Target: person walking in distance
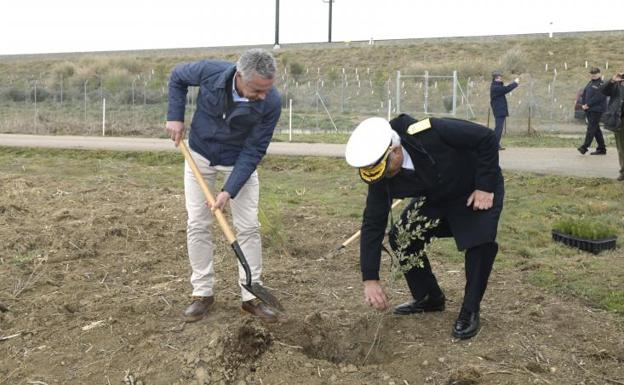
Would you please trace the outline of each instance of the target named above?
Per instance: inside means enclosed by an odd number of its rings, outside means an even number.
[[[617,180],[624,181],[624,71],[622,71],[613,75],[611,79],[603,84],[600,91],[603,94],[610,97],[607,109],[606,115],[613,114],[614,122],[613,128],[620,168]]]
[[[503,129],[505,125],[506,117],[509,116],[507,100],[505,95],[515,89],[519,84],[519,78],[515,78],[513,82],[505,86],[503,82],[502,72],[497,70],[492,72],[492,81],[490,89],[490,103],[495,120],[495,134],[499,150],[504,150],[504,148],[500,145]]]
[[[596,150],[589,155],[606,155],[606,148],[603,135],[599,125],[601,116],[607,107],[606,96],[600,90],[604,83],[601,76],[600,68],[594,67],[590,71],[590,80],[583,90],[581,97],[581,108],[586,112],[587,128],[585,139],[583,143],[577,150],[584,155],[588,150],[595,137],[597,145]]]
[[[281,112],[281,97],[273,85],[276,72],[276,62],[271,54],[261,49],[251,49],[242,54],[237,63],[213,60],[206,60],[178,65],[172,72],[169,83],[169,94],[166,130],[177,147],[185,134],[184,117],[187,91],[190,86],[199,86],[196,110],[193,117],[189,137],[190,152],[204,178],[213,192],[218,173],[224,174],[224,184],[217,195],[213,207],[208,207],[205,197],[189,165],[185,163],[184,178],[186,208],[188,213],[187,230],[187,247],[192,270],[191,281],[193,288],[191,303],[184,312],[186,323],[202,319],[209,311],[214,302],[214,279],[212,235],[210,229],[214,219],[211,209],[223,209],[229,202],[238,241],[247,260],[252,276],[252,282],[261,284],[262,257],[260,227],[258,216],[259,191],[258,164],[265,154]],[[242,310],[267,322],[274,322],[278,320],[277,314],[241,286]],[[239,263],[239,283],[244,284],[246,273]]]

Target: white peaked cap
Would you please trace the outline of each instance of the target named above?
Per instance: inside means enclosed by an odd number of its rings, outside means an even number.
[[[371,165],[378,161],[385,153],[392,142],[400,141],[397,134],[393,131],[388,121],[379,117],[372,117],[361,122],[352,133],[347,143],[345,153],[345,157],[348,164],[353,167],[366,167]]]

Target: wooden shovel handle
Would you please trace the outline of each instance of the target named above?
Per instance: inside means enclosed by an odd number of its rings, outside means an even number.
[[[215,200],[197,165],[189,151],[183,139],[181,140],[179,146],[198,183],[203,191],[204,195],[211,206],[214,206]],[[213,213],[217,220],[226,238],[230,245],[236,242],[236,238],[223,213],[220,209],[215,209]]]
[[[345,248],[347,246],[352,242],[360,237],[361,233],[361,230],[359,230],[340,245],[339,249]],[[398,200],[397,200],[392,204],[391,209],[393,209],[404,200],[400,199]]]

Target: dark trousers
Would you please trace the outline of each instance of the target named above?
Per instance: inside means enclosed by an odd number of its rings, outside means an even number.
[[[507,116],[495,116],[495,134],[496,138],[499,148],[501,147],[500,144],[501,139],[505,123],[506,117]]]
[[[492,268],[498,249],[498,245],[495,241],[482,244],[465,250],[465,267],[466,283],[464,292],[463,307],[472,312],[479,310],[481,301],[484,295]],[[427,295],[437,297],[443,293],[432,270],[427,255],[422,255],[423,267],[414,267],[404,274],[407,284],[414,299],[418,300]],[[437,227],[426,232],[422,239],[414,240],[404,252],[408,254],[420,253],[426,244],[430,242],[432,237],[448,237],[453,235],[445,219],[441,219]],[[392,227],[389,236],[390,247],[394,250],[398,250],[396,228]],[[407,212],[414,205],[413,201],[403,212],[401,216],[403,223],[407,223]],[[418,222],[411,225],[416,226]]]
[[[597,145],[596,151],[606,151],[605,143],[602,132],[599,125],[602,112],[593,112],[587,111],[586,114],[587,120],[588,122],[586,135],[584,143],[582,145],[583,148],[587,149],[591,144],[594,138],[596,139]]]

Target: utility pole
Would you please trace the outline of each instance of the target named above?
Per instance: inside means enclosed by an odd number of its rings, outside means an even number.
[[[276,0],[275,11],[276,12],[275,19],[275,40],[274,49],[278,49],[280,48],[279,41],[279,0]]]
[[[331,43],[332,41],[332,3],[336,0],[323,0],[323,2],[328,2],[329,4],[329,8],[328,35],[328,42]]]

